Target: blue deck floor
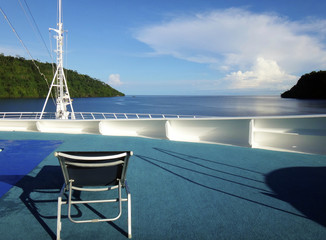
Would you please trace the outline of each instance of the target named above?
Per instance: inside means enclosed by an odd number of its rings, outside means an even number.
[[[24,155],[27,161],[20,163],[28,165],[33,155],[15,151],[15,145],[33,146],[33,150],[44,153],[40,163],[26,175],[1,171],[0,182],[7,184],[13,184],[12,188],[0,198],[0,239],[50,239],[55,237],[57,205],[56,201],[59,189],[63,182],[60,167],[52,152],[58,150],[133,150],[134,154],[130,161],[127,177],[132,195],[132,205],[133,239],[316,239],[326,239],[326,156],[279,152],[218,145],[177,142],[130,137],[112,137],[96,135],[82,135],[0,132],[0,144],[7,144],[1,154],[8,154],[8,162],[20,155]],[[126,239],[127,222],[125,213],[118,221],[111,223],[72,224],[64,212],[62,234],[62,239]],[[93,205],[74,208],[73,215],[78,218],[91,215],[110,216],[110,208]],[[22,178],[18,181],[10,181],[17,175]],[[36,142],[42,143],[39,148],[35,147]],[[49,146],[45,152],[41,146]],[[5,152],[11,148],[12,154]]]

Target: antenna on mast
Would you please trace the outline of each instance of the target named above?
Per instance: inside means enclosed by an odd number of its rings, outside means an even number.
[[[75,119],[75,117],[71,99],[70,96],[64,71],[63,66],[63,38],[64,32],[63,28],[61,8],[62,4],[61,5],[61,0],[57,0],[59,1],[58,12],[58,29],[48,28],[57,33],[56,39],[57,41],[57,48],[55,51],[57,55],[57,68],[55,73],[46,99],[39,119],[42,119],[44,112],[46,106],[53,87],[56,91],[56,119],[69,119],[69,115],[70,113],[67,109],[67,105],[70,105],[71,113],[71,119]]]

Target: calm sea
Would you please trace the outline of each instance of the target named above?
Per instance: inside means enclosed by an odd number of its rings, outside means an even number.
[[[143,113],[156,113],[171,114],[190,115],[213,116],[265,116],[288,115],[321,114],[326,114],[326,100],[309,100],[283,99],[278,96],[128,96],[124,97],[104,98],[78,98],[73,101],[74,112],[88,112]],[[29,112],[31,111],[40,112],[44,103],[44,99],[0,99],[0,112]],[[54,111],[55,109],[53,101],[49,101],[46,111]]]

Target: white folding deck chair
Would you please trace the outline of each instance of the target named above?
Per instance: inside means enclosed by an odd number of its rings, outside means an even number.
[[[131,195],[127,185],[126,174],[129,158],[133,154],[130,150],[124,152],[56,152],[55,155],[59,160],[62,170],[65,182],[58,198],[57,235],[57,239],[60,239],[61,225],[61,208],[62,204],[68,204],[68,218],[75,223],[102,222],[115,221],[121,216],[122,210],[122,201],[128,201],[128,238],[131,238]],[[71,204],[103,203],[107,203],[109,202],[119,202],[119,213],[116,217],[107,219],[98,219],[76,220],[72,219],[71,214]],[[118,189],[118,197],[113,199],[99,200],[89,200],[85,201],[79,200],[72,200],[72,190],[77,191],[90,191],[94,192],[99,191],[108,191],[114,189]],[[126,188],[127,198],[122,198],[121,189]],[[67,190],[68,192],[68,199],[63,202],[62,198]]]

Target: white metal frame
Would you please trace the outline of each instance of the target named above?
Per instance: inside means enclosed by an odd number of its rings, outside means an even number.
[[[10,131],[33,132],[77,134],[98,134],[108,136],[118,136],[141,137],[160,139],[166,139],[174,141],[181,141],[205,143],[223,144],[263,149],[318,154],[326,154],[325,142],[326,142],[326,114],[294,116],[273,116],[251,117],[229,117],[189,118],[162,117],[160,118],[138,118],[127,115],[129,119],[112,118],[110,113],[102,114],[107,118],[101,118],[96,114],[92,114],[96,119],[88,118],[80,119],[78,114],[75,120],[37,119],[33,117],[28,118],[28,115],[16,113],[0,113],[0,131]]]
[[[52,30],[57,33],[56,39],[57,41],[57,47],[56,51],[57,55],[57,68],[55,73],[48,93],[39,119],[42,119],[45,109],[53,87],[56,87],[56,119],[68,119],[70,113],[67,109],[67,105],[69,105],[71,109],[71,118],[74,119],[74,112],[70,96],[66,79],[64,72],[63,65],[63,37],[64,33],[62,19],[62,5],[61,0],[59,0],[58,13],[58,29],[51,28],[48,30]]]
[[[96,120],[105,119],[167,119],[171,118],[175,119],[194,118],[212,118],[214,117],[203,116],[187,115],[165,114],[158,114],[136,113],[117,113],[87,112],[74,112],[74,118],[68,117],[69,120],[74,120],[78,119],[87,120],[92,119]],[[53,112],[0,112],[0,119],[56,119],[56,114]]]
[[[58,198],[57,221],[57,240],[59,240],[62,227],[61,216],[62,205],[68,204],[68,216],[69,220],[75,223],[105,222],[114,221],[120,218],[122,211],[122,202],[126,201],[128,204],[128,238],[132,238],[131,219],[131,195],[126,179],[126,174],[129,158],[133,153],[131,152],[95,152],[102,154],[99,156],[92,156],[86,152],[71,153],[69,152],[56,152],[55,155],[59,160],[61,166],[65,181]],[[119,184],[107,187],[88,187],[74,186],[74,179],[71,179],[68,168],[70,166],[80,168],[90,168],[113,167],[118,165],[122,165],[121,179],[117,179],[118,183]],[[119,212],[117,216],[112,218],[96,219],[76,220],[71,217],[71,206],[74,204],[103,203],[113,203],[118,201],[119,207]],[[72,191],[84,191],[89,192],[108,191],[118,189],[118,197],[113,199],[91,200],[72,200]],[[127,198],[122,198],[122,188],[125,188],[126,192]],[[62,200],[68,190],[68,196],[66,200]]]

